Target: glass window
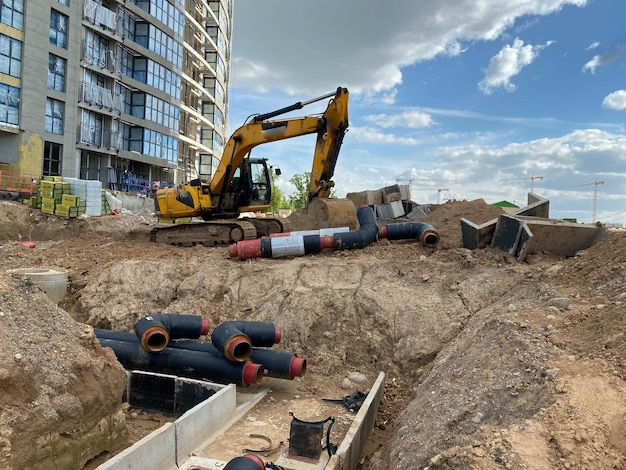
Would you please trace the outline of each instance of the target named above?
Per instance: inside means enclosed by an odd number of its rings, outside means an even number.
[[[0,83],[0,124],[11,127],[17,127],[19,124],[19,101],[20,89],[15,87]]]
[[[49,142],[45,141],[44,146],[43,171],[43,175],[48,176],[57,176],[61,175],[62,149],[62,145],[57,143]]]
[[[21,77],[21,69],[22,43],[19,41],[4,35],[0,34],[0,72],[16,77]]]
[[[64,103],[60,101],[48,98],[46,102],[45,131],[56,134],[63,134]]]
[[[65,92],[66,61],[66,60],[53,54],[49,54],[49,60],[47,84],[48,88],[63,92]]]
[[[51,10],[50,17],[50,21],[49,42],[59,47],[67,49],[68,18],[67,16],[54,10]]]
[[[0,22],[20,30],[23,30],[24,4],[24,0],[2,0],[0,3]]]

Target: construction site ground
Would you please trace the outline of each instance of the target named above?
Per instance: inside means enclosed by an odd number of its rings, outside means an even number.
[[[299,257],[242,261],[229,258],[227,247],[173,247],[149,242],[149,232],[156,219],[150,214],[66,219],[45,214],[13,201],[0,202],[0,469],[57,468],[92,468],[172,418],[132,409],[120,402],[126,376],[111,350],[99,347],[90,326],[131,332],[135,321],[150,313],[181,313],[202,315],[214,326],[229,320],[273,321],[284,331],[279,347],[307,358],[307,374],[284,386],[285,397],[309,399],[322,420],[333,409],[318,402],[323,398],[348,395],[357,388],[366,391],[381,370],[387,374],[385,392],[361,468],[375,469],[626,469],[626,240],[623,231],[612,231],[606,239],[570,258],[535,252],[523,264],[501,251],[490,248],[471,251],[460,247],[460,217],[479,224],[499,216],[501,209],[476,201],[451,201],[436,207],[423,219],[440,233],[440,243],[431,249],[413,240],[379,241],[359,250],[331,251]],[[68,295],[56,306],[29,280],[4,272],[14,268],[47,268],[69,272]],[[268,424],[289,406],[260,407],[255,419]],[[14,241],[34,241],[35,248],[18,245]],[[87,454],[98,456],[85,463]]]

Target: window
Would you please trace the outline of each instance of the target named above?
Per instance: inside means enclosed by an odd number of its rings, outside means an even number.
[[[51,10],[50,17],[50,22],[49,41],[50,43],[62,48],[67,48],[68,17],[54,10]]]
[[[61,144],[46,141],[44,144],[43,173],[43,175],[48,176],[57,176],[61,175],[62,146]]]
[[[0,34],[0,72],[6,74],[20,78],[21,76],[21,69],[22,43],[19,41],[4,35]]]
[[[0,3],[0,22],[13,27],[19,30],[23,30],[24,4],[24,0],[2,0]]]
[[[49,54],[49,59],[48,74],[47,85],[49,89],[53,89],[58,91],[65,92],[66,61],[66,60],[53,54]]]
[[[80,142],[94,145],[99,147],[102,146],[103,126],[103,120],[102,115],[89,111],[83,110],[82,117]]]
[[[48,98],[46,102],[45,131],[56,134],[63,134],[63,125],[64,107],[64,103],[60,101]]]
[[[16,127],[19,125],[19,101],[20,89],[15,87],[0,83],[0,124],[5,126]]]
[[[58,2],[59,3],[66,6],[69,6],[69,0],[57,0]]]

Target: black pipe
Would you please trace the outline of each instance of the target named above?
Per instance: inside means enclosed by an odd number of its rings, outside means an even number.
[[[335,250],[362,248],[377,240],[378,232],[378,227],[373,210],[369,205],[361,205],[357,211],[357,217],[360,225],[360,229],[344,233],[334,233]]]
[[[196,339],[208,333],[208,321],[197,315],[173,314],[156,314],[146,316],[138,320],[135,325],[135,333],[140,340],[143,348],[151,352],[157,352],[165,348],[170,339],[185,338]]]
[[[228,321],[220,324],[214,329],[211,335],[211,340],[214,346],[231,361],[238,362],[245,361],[250,355],[252,351],[252,346],[265,347],[270,347],[275,344],[278,344],[281,336],[280,329],[272,323],[266,322],[240,321]]]
[[[388,224],[381,229],[381,237],[391,240],[406,239],[412,238],[417,239],[425,246],[433,247],[437,245],[439,240],[439,234],[432,225],[422,222],[405,222],[401,223],[396,223]]]
[[[253,347],[249,358],[255,363],[262,365],[265,370],[265,374],[269,377],[292,380],[296,377],[302,377],[306,371],[306,359],[298,357],[296,353],[268,349],[264,349]],[[216,347],[210,342],[180,339],[170,341],[166,347],[176,349],[183,349],[195,351],[200,351],[224,357]],[[94,328],[94,335],[100,339],[109,339],[134,343],[139,343],[138,338],[132,333],[123,332]]]
[[[245,362],[235,363],[217,355],[204,352],[170,348],[165,348],[158,354],[151,353],[145,350],[137,343],[97,337],[101,346],[112,348],[119,362],[128,370],[136,369],[153,372],[168,373],[184,377],[206,380],[226,384],[233,383],[244,386],[261,383],[264,372],[262,366],[249,361]]]
[[[261,459],[256,456],[250,454],[246,454],[246,455],[234,458],[229,461],[224,468],[224,470],[262,470],[266,468],[264,463]]]

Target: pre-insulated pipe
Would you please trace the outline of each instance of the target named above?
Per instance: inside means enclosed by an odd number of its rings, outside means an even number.
[[[343,233],[351,231],[349,227],[346,226],[344,227],[328,228],[296,231],[279,233],[274,233],[269,235],[270,238],[282,237],[295,236],[316,235],[321,236],[327,236],[332,235],[335,233]]]
[[[243,456],[236,457],[231,460],[225,465],[224,470],[261,470],[265,469],[265,465],[263,461],[259,458],[251,454],[247,454]]]
[[[357,210],[357,217],[361,228],[353,231],[336,231],[329,235],[316,234],[312,235],[291,235],[284,237],[265,237],[253,240],[244,240],[230,245],[229,251],[230,257],[236,257],[242,260],[261,257],[266,258],[274,258],[288,256],[300,256],[307,254],[318,253],[322,250],[328,248],[337,250],[362,248],[377,240],[378,230],[375,216],[371,207],[364,205]]]
[[[402,223],[396,223],[388,224],[380,229],[380,234],[382,238],[386,238],[390,240],[405,239],[418,239],[425,246],[433,247],[437,245],[439,241],[439,234],[432,225],[421,222],[404,222]]]
[[[246,360],[250,355],[252,351],[252,346],[261,347],[269,347],[280,342],[281,334],[280,329],[272,323],[266,322],[242,321],[228,321],[220,324],[215,328],[211,334],[211,341],[216,348],[228,359],[235,362],[241,362]]]
[[[137,343],[97,337],[102,347],[110,347],[114,352],[119,362],[127,369],[136,369],[154,372],[168,373],[185,377],[208,380],[220,383],[233,383],[244,386],[261,383],[264,373],[262,366],[248,361],[246,362],[235,363],[217,355],[204,352],[171,348],[165,348],[158,354],[151,353],[145,350]]]
[[[196,339],[208,333],[209,326],[208,321],[200,316],[195,315],[175,314],[156,314],[146,316],[138,320],[135,325],[135,333],[140,340],[143,348],[151,352],[158,352],[165,348],[170,339],[185,338]]]
[[[301,377],[305,374],[307,365],[305,359],[292,352],[272,350],[253,347],[249,358],[255,363],[262,365],[265,371],[264,375],[275,378],[288,379],[290,380],[296,377]],[[190,340],[187,339],[171,340],[166,347],[176,349],[181,349],[204,352],[224,357],[222,353],[210,342]],[[102,339],[109,339],[138,344],[139,340],[133,333],[94,328],[94,333],[97,338]]]

